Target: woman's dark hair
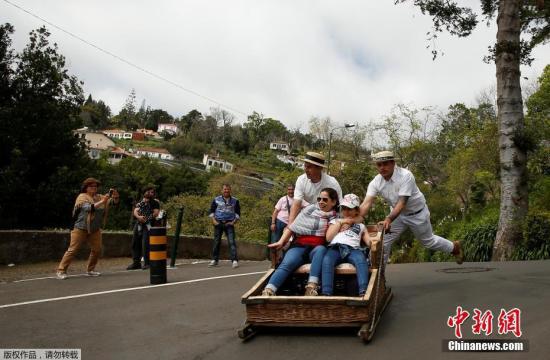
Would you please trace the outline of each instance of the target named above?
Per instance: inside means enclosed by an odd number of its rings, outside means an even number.
[[[143,193],[144,194],[149,191],[151,190],[155,190],[155,186],[151,184],[147,185],[143,188],[142,194]]]
[[[338,209],[339,205],[339,197],[337,192],[335,189],[326,187],[328,188],[324,188],[319,192],[326,192],[331,200],[336,201],[335,205],[334,206],[335,209]]]

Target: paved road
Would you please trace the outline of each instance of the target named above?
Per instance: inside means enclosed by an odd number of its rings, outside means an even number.
[[[550,261],[498,263],[465,263],[462,267],[449,263],[437,263],[390,265],[387,270],[388,285],[392,286],[395,297],[384,314],[372,342],[366,346],[349,330],[292,330],[286,329],[259,334],[249,342],[242,343],[235,334],[244,319],[244,305],[240,305],[240,296],[256,282],[261,274],[249,274],[267,270],[268,262],[243,262],[240,268],[233,270],[227,262],[217,268],[207,268],[206,263],[184,265],[168,272],[170,286],[148,287],[148,273],[141,271],[107,273],[98,278],[72,277],[64,281],[48,279],[0,284],[0,348],[82,348],[83,359],[198,359],[253,360],[330,359],[349,360],[358,359],[549,359],[550,349]],[[471,312],[476,308],[494,311],[494,339],[503,339],[507,337],[496,334],[498,325],[496,319],[501,308],[508,310],[516,307],[521,309],[522,338],[528,340],[530,348],[528,353],[450,353],[442,351],[442,339],[453,339],[453,330],[445,325],[447,318],[454,313],[458,305]],[[468,319],[462,329],[465,338],[486,338],[471,333],[472,322]],[[448,273],[440,270],[472,269],[477,267],[491,271],[460,273]]]

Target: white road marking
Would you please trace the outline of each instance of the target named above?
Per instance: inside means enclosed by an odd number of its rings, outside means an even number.
[[[57,279],[57,277],[55,276],[47,276],[49,277],[44,277],[32,278],[17,280],[11,281],[11,283],[27,282],[32,281],[42,280],[49,279]],[[130,272],[139,273],[139,269],[137,270],[126,270],[114,271],[104,272],[104,274],[126,273]],[[68,278],[75,277],[87,277],[86,273],[81,273],[83,274],[68,275]],[[167,269],[173,270],[182,265],[187,265],[187,263],[186,263],[180,262],[182,263],[177,263],[175,264],[176,268],[172,268],[167,266]],[[10,282],[5,282],[8,283]]]
[[[97,292],[81,294],[76,295],[52,298],[29,301],[10,304],[0,305],[0,309],[27,305],[41,303],[51,302],[71,299],[87,297],[107,294],[123,292],[142,290],[185,284],[214,280],[253,275],[264,274],[264,270],[259,272],[255,272],[229,275],[212,277],[196,279],[156,285],[152,285],[128,288],[119,289]]]

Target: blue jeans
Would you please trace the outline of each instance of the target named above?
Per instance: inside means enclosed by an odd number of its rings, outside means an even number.
[[[237,249],[235,239],[235,233],[233,225],[227,225],[221,222],[217,225],[214,225],[214,242],[212,258],[217,262],[219,259],[220,247],[222,234],[224,231],[227,237],[230,249],[230,259],[233,261],[238,261],[237,254]]]
[[[326,251],[326,247],[322,245],[319,245],[314,247],[308,246],[295,246],[288,249],[284,256],[282,261],[271,277],[267,286],[265,287],[270,288],[274,291],[281,287],[290,274],[309,260],[311,262],[310,275],[308,281],[318,283],[320,279],[323,260]]]
[[[278,219],[276,219],[276,225],[275,223],[276,228],[275,231],[272,232],[271,235],[270,243],[274,243],[278,241],[282,236],[284,228],[288,225],[282,221]]]
[[[322,284],[321,293],[324,295],[332,295],[333,293],[335,268],[339,263],[348,262],[354,265],[356,269],[359,295],[363,295],[366,291],[368,284],[369,277],[368,264],[364,254],[361,250],[349,247],[345,251],[341,251],[339,246],[336,245],[331,247],[327,250],[322,263]],[[345,257],[342,256],[343,253]]]

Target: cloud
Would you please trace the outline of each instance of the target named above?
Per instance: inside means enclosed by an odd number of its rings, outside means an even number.
[[[433,62],[426,46],[426,32],[431,29],[431,21],[410,4],[395,5],[390,1],[269,1],[265,0],[215,1],[80,1],[46,2],[36,0],[16,3],[53,23],[141,67],[230,107],[241,123],[253,110],[278,119],[292,128],[306,123],[311,116],[330,116],[335,123],[356,122],[363,124],[390,112],[396,103],[411,103],[417,106],[437,106],[443,109],[457,102],[473,104],[479,91],[495,84],[495,67],[481,61],[495,37],[495,29],[482,25],[469,37],[460,39],[442,33],[435,46],[445,54]],[[164,109],[177,117],[195,108],[203,112],[216,105],[133,68],[48,25],[62,53],[67,57],[70,71],[84,81],[85,91],[106,102],[116,114],[133,87],[136,91],[139,104],[143,98],[151,107]],[[2,19],[16,26],[15,46],[24,47],[29,30],[41,26],[40,21],[2,2]],[[548,46],[535,50],[537,60],[532,68],[524,69],[524,75],[535,78],[541,73],[550,54]]]

